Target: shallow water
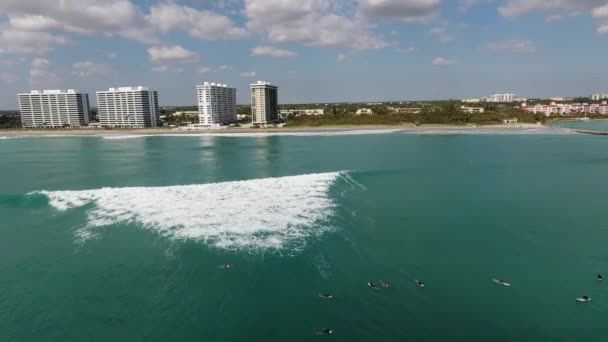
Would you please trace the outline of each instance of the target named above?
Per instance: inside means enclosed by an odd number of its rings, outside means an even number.
[[[393,133],[378,135],[235,137],[141,137],[130,139],[76,138],[3,139],[0,148],[0,341],[156,341],[317,340],[316,330],[327,327],[336,331],[332,339],[342,341],[471,341],[484,340],[513,341],[601,341],[607,334],[608,286],[595,281],[596,272],[608,273],[608,230],[605,225],[608,164],[608,139],[583,135],[482,135]],[[392,282],[393,288],[374,291],[367,287],[368,280]],[[510,288],[496,286],[490,278],[503,278],[514,285]],[[317,293],[328,291],[335,295],[331,301],[320,300]],[[593,298],[592,303],[576,303],[575,298],[585,294]],[[413,280],[422,279],[427,287],[419,289]],[[220,267],[230,262],[232,270]]]

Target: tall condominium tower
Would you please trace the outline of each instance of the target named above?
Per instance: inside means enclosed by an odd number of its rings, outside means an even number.
[[[278,88],[267,82],[258,81],[257,83],[250,85],[251,93],[251,99],[252,121],[253,124],[264,125],[274,123],[278,121]]]
[[[152,91],[145,87],[140,86],[136,87],[129,87],[109,88],[108,91],[97,91],[98,116],[101,126],[106,127],[115,127],[138,128],[151,127],[158,126],[160,122],[160,110],[158,104],[158,95],[156,91]]]
[[[236,88],[230,88],[224,84],[219,84],[206,82],[202,85],[196,86],[198,102],[199,116],[199,125],[204,126],[218,126],[233,123],[237,121],[236,101]]]
[[[90,119],[89,112],[89,103],[88,94],[82,93],[72,89],[64,90],[33,90],[29,93],[24,93],[18,94],[18,99],[21,116],[22,126],[25,128],[52,128],[69,126],[72,127],[78,127],[87,125]]]

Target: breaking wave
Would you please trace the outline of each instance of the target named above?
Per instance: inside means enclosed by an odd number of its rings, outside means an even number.
[[[300,250],[309,238],[318,236],[332,229],[329,222],[336,206],[330,195],[330,188],[345,173],[335,172],[285,177],[196,185],[159,187],[109,188],[79,191],[41,191],[33,193],[47,196],[52,207],[60,211],[83,207],[87,209],[87,222],[76,234],[84,240],[96,235],[100,228],[120,223],[134,223],[174,240],[196,240],[220,249],[256,252],[290,250]]]

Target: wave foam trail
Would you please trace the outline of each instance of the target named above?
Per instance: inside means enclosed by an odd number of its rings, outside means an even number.
[[[78,234],[83,237],[94,235],[94,229],[118,223],[136,223],[172,239],[195,239],[221,249],[258,251],[290,249],[298,250],[305,245],[307,238],[317,236],[331,229],[327,222],[333,213],[335,205],[329,194],[330,187],[342,176],[341,172],[284,177],[198,185],[158,187],[109,188],[79,191],[41,191],[35,193],[47,196],[52,207],[61,211],[92,205],[87,214],[87,225]]]

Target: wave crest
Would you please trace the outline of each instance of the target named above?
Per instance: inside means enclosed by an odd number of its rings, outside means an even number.
[[[328,223],[336,205],[330,196],[330,187],[343,173],[337,172],[285,177],[196,185],[160,187],[109,188],[79,191],[41,191],[33,193],[47,196],[52,207],[61,211],[92,205],[87,212],[87,224],[77,234],[85,238],[94,235],[97,228],[119,223],[134,223],[155,231],[171,239],[193,239],[221,249],[258,251],[277,250],[298,250],[305,245],[307,238],[319,235],[331,229]]]

